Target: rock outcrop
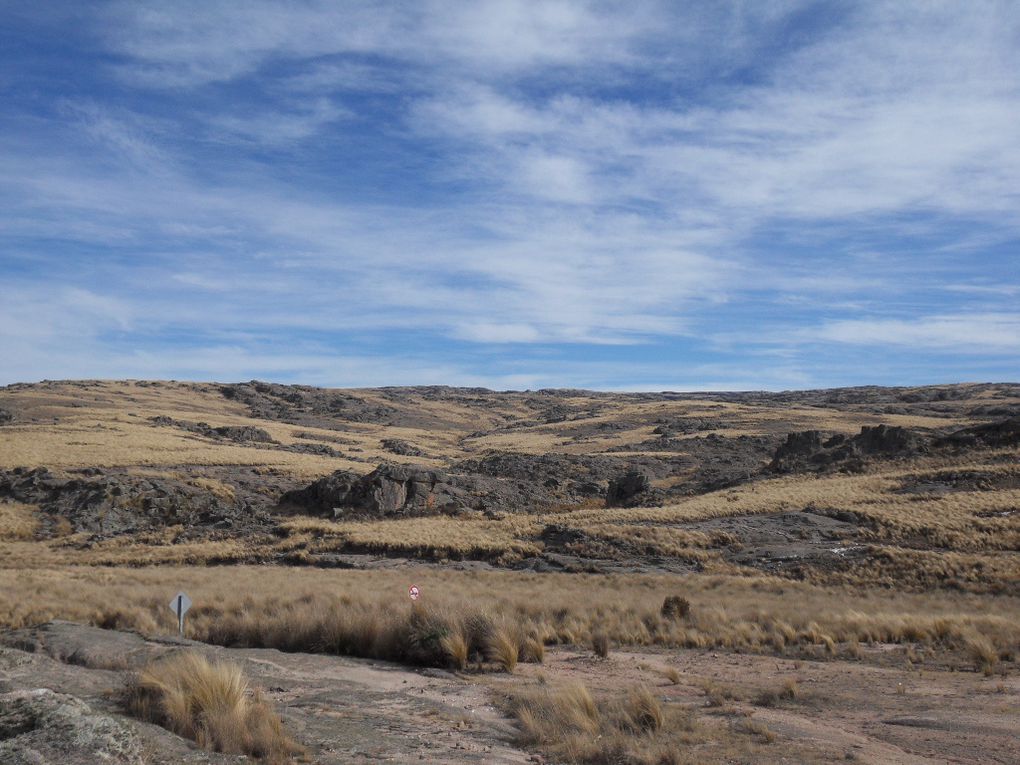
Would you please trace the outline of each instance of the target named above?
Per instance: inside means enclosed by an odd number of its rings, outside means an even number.
[[[128,726],[109,715],[97,713],[87,704],[76,697],[41,688],[30,690],[19,690],[0,694],[0,761],[8,765],[93,765],[100,763],[131,765],[144,765],[142,749],[136,736]]]
[[[281,498],[278,509],[284,512],[300,512],[329,517],[369,517],[414,516],[456,513],[467,510],[494,512],[511,512],[524,511],[554,501],[551,489],[526,481],[517,481],[476,474],[454,473],[422,466],[383,464],[367,475],[361,476],[350,471],[341,470],[319,479],[304,488],[285,493]]]
[[[240,426],[222,426],[214,427],[204,422],[193,422],[176,420],[167,416],[156,416],[149,419],[154,425],[174,427],[212,438],[220,438],[241,443],[276,443],[269,432],[263,429],[248,425]]]
[[[606,501],[607,506],[626,506],[635,502],[638,497],[651,488],[651,482],[648,475],[639,471],[632,470],[610,481]]]
[[[1020,415],[997,422],[988,423],[958,430],[939,440],[937,445],[957,448],[964,448],[983,447],[990,448],[1015,446],[1020,445]]]
[[[134,475],[126,473],[107,473],[97,468],[83,469],[74,477],[59,476],[44,468],[17,468],[0,472],[0,497],[35,505],[53,519],[65,518],[75,531],[89,531],[102,534],[113,534],[178,525],[197,528],[250,529],[269,526],[270,520],[264,512],[241,501],[234,501],[183,481]]]
[[[281,509],[298,509],[312,514],[338,517],[361,516],[425,515],[459,511],[481,505],[480,498],[470,489],[477,489],[477,482],[466,476],[454,477],[442,471],[420,467],[387,464],[380,466],[368,475],[360,476],[350,471],[337,471],[314,482],[307,487],[284,494],[280,501]]]
[[[874,426],[864,426],[858,435],[835,434],[827,437],[820,431],[815,430],[790,433],[785,442],[778,447],[768,467],[769,471],[781,473],[810,470],[838,469],[852,471],[861,469],[867,457],[904,457],[920,453],[926,448],[928,440],[922,435],[898,426],[880,425]]]

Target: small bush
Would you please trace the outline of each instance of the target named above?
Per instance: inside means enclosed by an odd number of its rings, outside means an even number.
[[[681,681],[681,676],[678,670],[674,667],[668,667],[664,672],[664,676],[674,685],[678,685]]]
[[[610,649],[609,640],[608,636],[603,632],[596,632],[592,638],[592,645],[595,655],[599,658],[604,659],[608,657]]]
[[[661,614],[663,618],[675,620],[686,618],[690,614],[691,605],[688,599],[684,597],[675,595],[665,597],[661,610]]]
[[[304,750],[287,735],[279,718],[257,691],[252,691],[240,667],[232,662],[211,662],[195,652],[181,652],[153,663],[140,673],[127,692],[126,705],[130,713],[143,720],[158,724],[179,735],[192,739],[205,749],[228,754],[246,754],[275,763],[284,763]]]

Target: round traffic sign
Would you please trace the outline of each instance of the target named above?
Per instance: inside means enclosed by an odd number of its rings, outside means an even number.
[[[409,589],[409,597],[415,602],[420,596],[420,592],[419,588],[415,585],[411,585]]]

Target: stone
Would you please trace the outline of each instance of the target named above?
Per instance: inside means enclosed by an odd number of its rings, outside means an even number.
[[[0,694],[0,761],[8,765],[93,765],[100,763],[131,765],[143,765],[142,749],[136,735],[127,725],[108,715],[95,712],[89,705],[76,697],[42,688],[29,690],[19,690]]]

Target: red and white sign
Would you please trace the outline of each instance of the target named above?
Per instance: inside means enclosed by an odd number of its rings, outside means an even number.
[[[413,602],[414,601],[418,600],[420,596],[420,592],[419,588],[415,585],[411,585],[409,589],[409,596]]]

